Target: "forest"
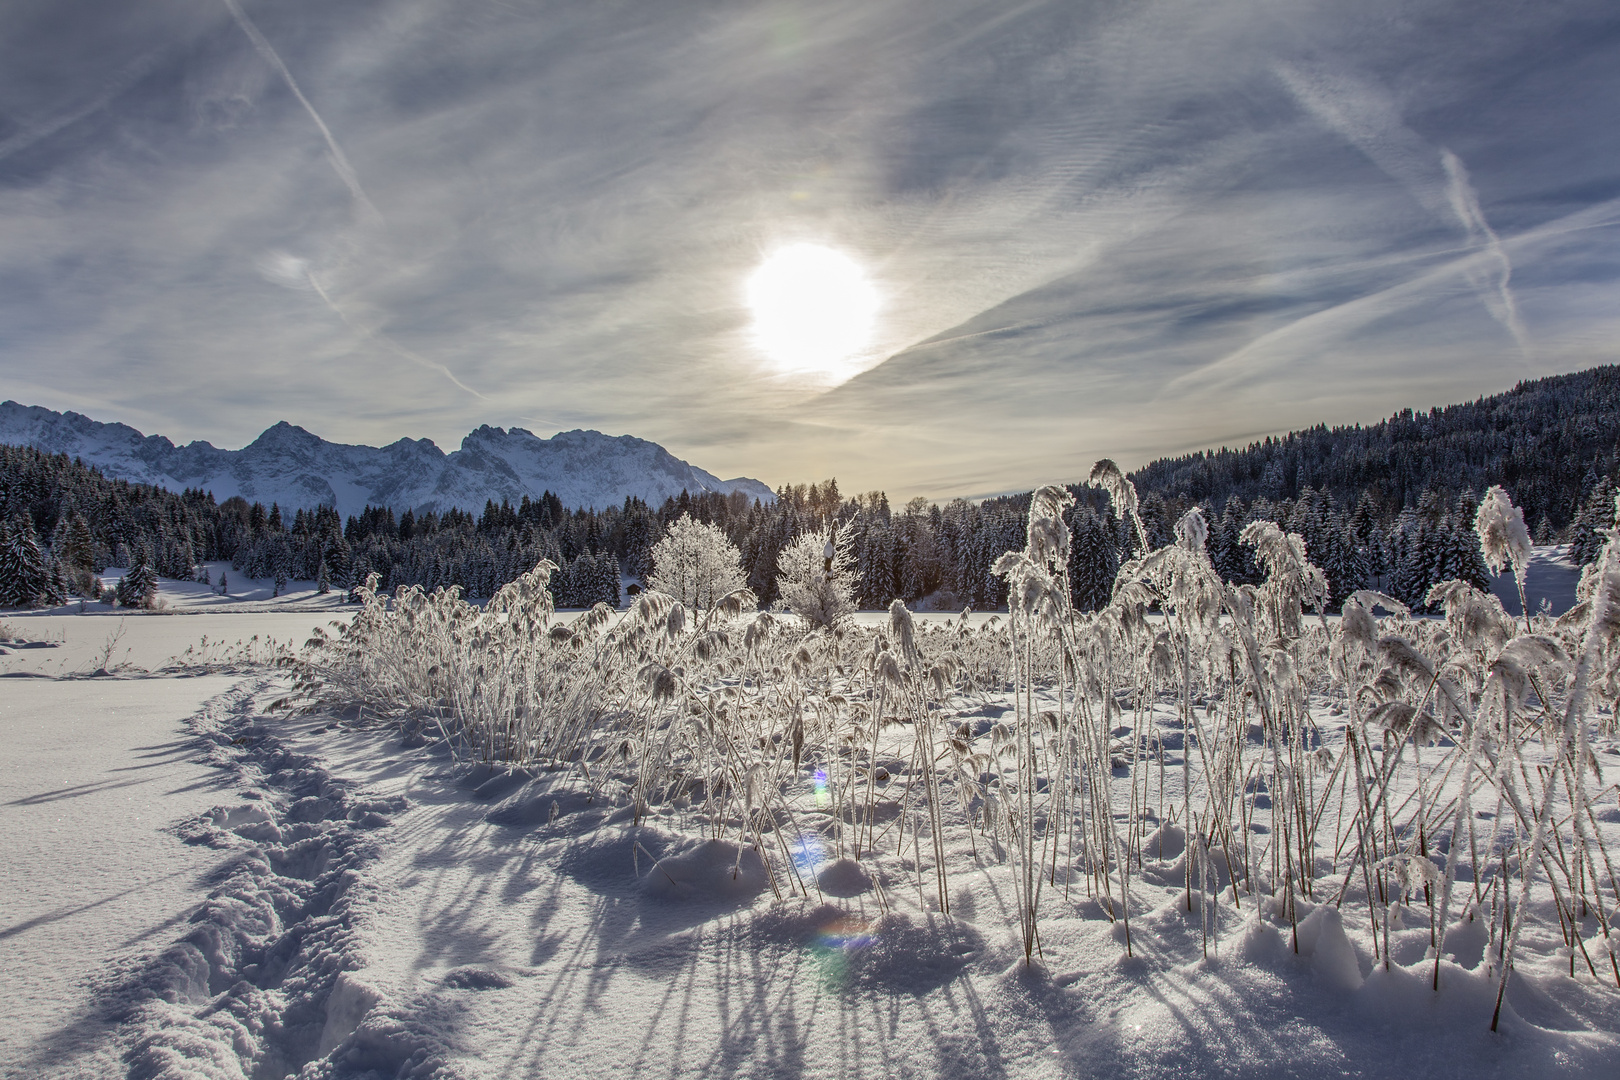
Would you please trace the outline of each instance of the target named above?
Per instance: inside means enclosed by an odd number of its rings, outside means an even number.
[[[176,493],[110,478],[74,460],[21,447],[0,447],[0,601],[12,606],[91,589],[94,570],[146,566],[167,577],[191,578],[205,561],[227,560],[245,578],[318,581],[324,589],[352,589],[375,571],[384,588],[457,586],[466,597],[487,597],[546,558],[560,567],[551,585],[562,608],[621,602],[621,582],[646,579],[652,547],[682,515],[720,527],[738,549],[749,586],[765,605],[777,600],[778,555],[799,535],[829,527],[848,528],[861,608],[882,609],[895,599],[936,610],[995,609],[1006,605],[1006,583],[991,570],[1002,553],[1019,547],[1030,494],[936,503],[918,497],[896,508],[882,491],[845,496],[835,480],[782,486],[770,505],[738,495],[684,494],[655,508],[633,498],[609,510],[569,509],[551,492],[515,505],[487,503],[481,514],[369,508],[345,521],[331,508],[283,510],[194,490]],[[1418,414],[1407,410],[1375,425],[1302,430],[1249,445],[1156,461],[1133,473],[1147,543],[1155,549],[1170,540],[1173,523],[1196,504],[1208,519],[1211,562],[1225,580],[1244,584],[1261,580],[1252,552],[1237,542],[1245,525],[1263,519],[1304,537],[1309,556],[1326,574],[1333,609],[1358,588],[1379,588],[1420,610],[1432,585],[1456,578],[1481,586],[1489,580],[1472,529],[1480,495],[1499,483],[1524,510],[1537,543],[1570,543],[1577,562],[1594,559],[1613,500],[1620,433],[1620,368],[1609,366],[1520,384],[1507,393]],[[1138,552],[1142,541],[1117,518],[1103,491],[1073,483],[1068,567],[1072,603],[1087,612],[1106,605],[1118,566]]]

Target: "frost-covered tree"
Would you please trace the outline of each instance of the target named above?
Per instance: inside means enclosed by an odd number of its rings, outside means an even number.
[[[627,496],[623,512],[623,543],[626,573],[640,581],[645,581],[653,567],[651,552],[658,534],[658,517],[642,500]]]
[[[835,534],[828,528],[802,534],[780,553],[777,562],[779,595],[783,604],[810,624],[819,627],[833,627],[846,620],[855,610],[854,595],[857,583],[853,553],[853,520]]]
[[[1119,565],[1119,558],[1112,529],[1089,507],[1077,507],[1070,515],[1071,547],[1069,561],[1071,600],[1076,609],[1083,611],[1099,610],[1108,604]]]
[[[869,609],[885,608],[897,596],[895,537],[887,516],[886,500],[880,517],[876,512],[861,515],[864,522],[863,540],[856,558],[858,576],[857,595],[862,607]]]
[[[60,572],[41,546],[32,524],[26,515],[17,515],[8,524],[0,525],[0,575],[0,606],[29,607],[61,603],[64,597]]]
[[[670,524],[668,533],[652,549],[653,571],[646,582],[651,588],[669,594],[693,609],[711,607],[717,600],[747,584],[740,552],[720,528],[693,520],[689,514]]]
[[[557,608],[589,608],[600,602],[617,608],[619,601],[619,575],[617,557],[610,552],[605,551],[597,553],[584,552],[553,573],[550,583],[550,590]]]
[[[1613,517],[1615,489],[1609,477],[1605,475],[1597,478],[1588,486],[1586,498],[1572,523],[1569,556],[1576,565],[1584,565],[1594,561],[1602,551],[1604,537],[1597,531],[1609,527]]]
[[[52,541],[52,552],[69,586],[81,596],[94,596],[99,590],[99,582],[94,573],[95,549],[93,534],[83,513],[75,511],[60,518]]]
[[[593,583],[593,596],[591,603],[604,602],[617,609],[620,602],[620,567],[616,556],[611,551],[601,551],[596,556]]]
[[[151,607],[156,598],[157,588],[157,575],[146,561],[142,560],[133,567],[126,576],[120,579],[117,588],[117,596],[120,605],[125,607],[144,608]]]

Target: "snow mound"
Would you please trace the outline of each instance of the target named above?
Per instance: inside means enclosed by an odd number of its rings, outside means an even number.
[[[823,893],[839,897],[854,897],[871,889],[873,884],[871,876],[853,859],[841,858],[829,864],[817,874],[817,884]]]
[[[567,842],[553,864],[558,871],[596,894],[608,896],[631,895],[645,888],[647,875],[673,845],[673,839],[655,828],[648,826],[632,827],[595,829]]]
[[[660,858],[642,878],[642,890],[645,895],[662,900],[720,903],[747,901],[764,891],[769,884],[763,863],[756,851],[727,841],[708,839],[695,844],[676,854]]]
[[[1163,861],[1175,861],[1184,853],[1186,846],[1186,833],[1183,827],[1172,824],[1163,824],[1146,836],[1142,842],[1141,848],[1146,856]]]
[[[991,955],[980,933],[969,923],[936,913],[915,920],[906,913],[892,912],[875,918],[831,904],[816,905],[803,901],[778,906],[756,918],[755,935],[769,943],[808,950],[818,964],[824,981],[841,988],[885,990],[920,995],[936,990],[979,966],[1000,964],[1003,958]]]
[[[1297,930],[1300,955],[1308,959],[1318,982],[1330,989],[1347,992],[1359,989],[1364,984],[1358,957],[1345,932],[1341,915],[1337,908],[1323,904],[1299,922]]]
[[[381,1001],[383,995],[348,972],[339,974],[326,1001],[325,1022],[316,1050],[317,1057],[324,1057],[357,1029],[371,1009]]]
[[[393,1008],[385,1003],[371,1009],[366,1018],[329,1053],[307,1064],[297,1074],[297,1080],[371,1080],[383,1077],[399,1080],[455,1080],[464,1074],[449,1061],[454,1047],[451,1035],[461,1010],[445,1002],[428,997]]]
[[[512,978],[501,971],[471,966],[454,969],[447,973],[440,982],[442,986],[452,989],[485,990],[510,988],[513,984]]]
[[[522,789],[485,815],[484,820],[492,824],[513,828],[531,828],[555,825],[559,828],[577,829],[596,825],[609,809],[597,795],[585,788],[556,786],[542,782]]]

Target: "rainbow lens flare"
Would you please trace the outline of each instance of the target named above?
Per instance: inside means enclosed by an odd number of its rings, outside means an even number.
[[[836,914],[821,925],[806,944],[824,985],[835,988],[844,988],[850,981],[851,954],[874,944],[878,937],[872,921],[856,915]]]

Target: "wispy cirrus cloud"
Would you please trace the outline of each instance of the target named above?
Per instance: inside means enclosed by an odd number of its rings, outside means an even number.
[[[1394,97],[1369,82],[1318,69],[1308,71],[1287,63],[1277,68],[1279,76],[1302,105],[1326,125],[1356,146],[1436,217],[1453,220],[1469,243],[1487,253],[1487,259],[1469,262],[1467,274],[1493,317],[1507,330],[1528,359],[1532,350],[1510,284],[1512,266],[1497,234],[1485,217],[1463,161],[1448,148],[1432,146],[1404,122]]]
[[[20,0],[0,61],[0,393],[55,407],[88,407],[174,437],[239,446],[282,417],[348,443],[425,436],[449,443],[481,423],[565,423],[654,438],[712,471],[779,482],[837,475],[845,488],[970,495],[1082,475],[1095,455],[1126,461],[1318,421],[1366,419],[1604,360],[1620,263],[1601,208],[1620,195],[1620,138],[1600,104],[1620,95],[1620,17],[1601,0],[1534,9],[1498,3],[1162,0],[1123,6],[1055,0],[832,0],[743,6],[692,0],[638,6],[559,1],[539,11],[485,0],[366,0],[362,3]],[[773,247],[800,240],[835,245],[860,260],[884,296],[875,337],[852,380],[834,389],[778,375],[754,347],[744,279]]]

